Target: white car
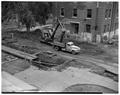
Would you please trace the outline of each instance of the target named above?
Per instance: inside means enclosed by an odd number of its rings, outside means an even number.
[[[79,48],[81,47],[75,46],[73,42],[68,42],[66,45],[66,51],[68,51],[72,53],[73,54],[79,53],[81,49]]]

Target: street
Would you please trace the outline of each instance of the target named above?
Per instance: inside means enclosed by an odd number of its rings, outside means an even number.
[[[119,58],[118,49],[119,45],[118,22],[118,12],[119,2],[97,2],[99,1],[91,2],[54,2],[40,2],[42,1],[28,2],[30,1],[25,2],[21,1],[21,2],[2,1],[2,19],[1,21],[2,25],[1,29],[2,33],[1,34],[2,38],[1,45],[1,54],[2,58],[1,62],[2,70],[1,68],[2,76],[2,87],[1,92],[4,93],[29,93],[33,92],[34,93],[52,93],[56,92],[67,93],[71,92],[76,93],[96,93],[96,94],[100,93],[106,94],[113,93],[115,94],[119,92],[118,86],[119,82]]]

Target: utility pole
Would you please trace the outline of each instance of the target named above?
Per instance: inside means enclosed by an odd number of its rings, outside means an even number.
[[[109,34],[109,40],[110,38],[110,33],[113,29],[115,35],[115,28],[114,24],[115,14],[116,9],[117,5],[116,7],[116,2],[113,2],[112,4],[112,8],[111,12],[112,10],[111,15],[111,21]]]
[[[56,16],[58,19],[58,13],[57,15],[58,11],[58,6],[56,1]]]
[[[112,8],[111,12],[112,10],[111,14],[111,18],[110,27],[108,39],[110,40],[110,32],[112,31],[113,27],[114,14],[114,1],[112,4]]]
[[[96,13],[95,24],[94,31],[95,29],[94,34],[94,39],[93,37],[94,41],[95,43],[96,41],[96,34],[98,33],[96,33],[98,29],[98,24],[97,26],[98,20],[98,16],[99,6],[99,2],[97,2],[96,5]]]

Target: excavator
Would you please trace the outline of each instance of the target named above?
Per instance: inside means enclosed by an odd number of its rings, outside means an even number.
[[[52,44],[54,40],[54,37],[59,26],[62,28],[63,28],[63,24],[61,23],[59,19],[56,20],[56,24],[55,28],[49,27],[45,27],[42,31],[42,35],[40,41],[40,42],[49,43],[47,44]]]
[[[39,41],[52,45],[55,50],[59,51],[60,50],[69,52],[73,54],[76,54],[80,52],[80,47],[76,46],[75,46],[73,42],[66,42],[68,43],[63,42],[63,41],[65,34],[67,31],[64,27],[64,25],[59,21],[61,20],[57,19],[57,24],[55,28],[56,29],[51,28],[47,30],[49,31],[43,32],[43,36],[41,40]],[[60,40],[58,41],[55,40],[55,37],[54,37],[59,26],[61,27],[61,31]]]

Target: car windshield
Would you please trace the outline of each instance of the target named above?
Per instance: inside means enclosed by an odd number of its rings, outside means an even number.
[[[72,43],[68,43],[69,46],[75,45]]]

